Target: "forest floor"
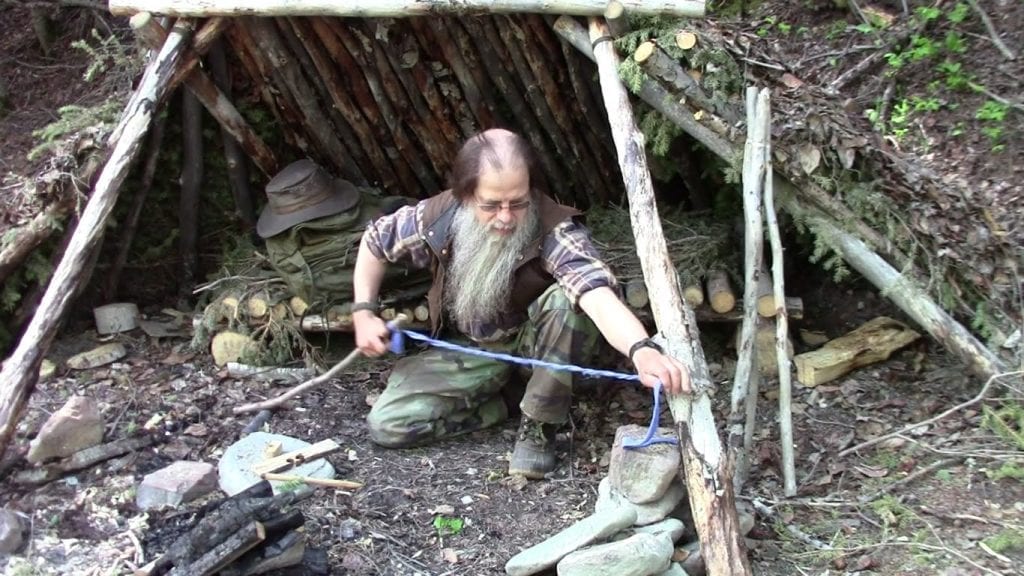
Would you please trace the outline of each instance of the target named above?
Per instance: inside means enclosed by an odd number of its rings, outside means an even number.
[[[965,407],[936,422],[871,447],[840,456],[842,450],[936,416],[975,397],[984,385],[926,337],[884,362],[815,388],[796,386],[793,405],[799,496],[783,499],[774,390],[763,385],[752,474],[741,496],[767,505],[750,536],[750,559],[756,575],[868,573],[922,575],[1024,574],[1024,482],[1000,477],[1004,462],[1022,457],[1019,449],[984,425],[983,405],[997,410],[1002,404],[989,400]],[[501,574],[506,559],[592,512],[598,483],[607,473],[608,451],[617,426],[650,421],[651,398],[636,388],[598,382],[576,394],[571,425],[559,435],[559,467],[549,480],[525,483],[505,474],[516,422],[425,448],[386,451],[368,441],[364,419],[392,364],[387,360],[361,362],[335,381],[299,398],[292,409],[274,414],[267,429],[313,442],[332,437],[344,450],[329,457],[340,477],[365,483],[362,489],[349,492],[321,490],[302,504],[311,545],[328,550],[334,574]],[[110,440],[136,433],[158,414],[158,445],[36,488],[15,485],[8,476],[0,486],[0,505],[30,514],[34,522],[30,548],[23,554],[0,561],[0,571],[9,574],[125,574],[158,555],[168,543],[165,531],[181,520],[180,511],[142,513],[134,505],[134,489],[143,476],[181,458],[215,463],[249,421],[230,412],[236,405],[284,391],[226,377],[205,351],[189,350],[187,338],[152,339],[137,331],[117,336],[130,353],[118,363],[87,371],[68,371],[61,361],[104,340],[81,324],[72,322],[47,356],[60,367],[54,377],[39,384],[18,430],[16,444],[21,451],[45,419],[72,394],[89,394],[100,402]],[[1020,203],[1024,144],[1019,98],[1024,70],[1024,6],[1016,0],[983,2],[996,30],[1018,59],[1005,58],[973,11],[964,15],[958,71],[989,92],[943,90],[953,72],[928,59],[908,60],[896,75],[886,76],[881,67],[848,88],[851,109],[865,112],[881,104],[888,85],[894,85],[880,129],[898,147],[944,175],[976,181],[996,206]],[[68,45],[97,23],[87,12],[69,11],[51,58],[40,55],[24,8],[0,8],[0,74],[9,92],[9,112],[0,119],[0,167],[6,175],[30,176],[41,164],[25,157],[37,142],[31,132],[56,120],[61,105],[92,105],[108,97],[80,80],[90,58]],[[748,27],[777,39],[778,50],[802,70],[801,81],[826,84],[872,51],[858,16],[814,3],[761,2]],[[791,283],[807,304],[806,320],[797,326],[839,336],[879,314],[903,317],[862,283],[837,286],[815,271]],[[716,420],[723,423],[735,357],[727,327],[702,326],[705,350],[718,390]],[[433,523],[438,514],[462,518],[465,526],[458,534],[440,536]],[[1021,400],[1020,380],[994,383],[988,396]],[[22,219],[20,208],[2,202],[2,229]],[[347,351],[337,340],[326,355],[336,361]],[[948,19],[935,23],[939,41],[946,41]],[[944,19],[961,4],[939,1]],[[993,95],[1011,103],[1003,109],[988,104]],[[899,3],[878,10],[901,17]],[[142,303],[156,318],[160,303]]]

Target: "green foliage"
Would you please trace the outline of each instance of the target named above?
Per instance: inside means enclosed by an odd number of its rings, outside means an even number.
[[[982,426],[990,430],[998,436],[1012,445],[1015,449],[1024,451],[1024,408],[1021,404],[1007,402],[997,409],[987,406],[983,406]]]
[[[50,152],[59,146],[64,137],[77,133],[85,129],[97,126],[112,125],[118,118],[123,104],[115,100],[108,100],[95,107],[85,107],[74,105],[61,106],[58,110],[58,120],[32,132],[31,134],[41,142],[28,153],[29,160],[34,160],[44,154]]]
[[[968,16],[970,9],[969,4],[960,1],[947,16],[947,19],[954,24],[962,23]]]
[[[913,516],[913,512],[901,503],[897,498],[890,494],[887,494],[869,504],[875,513],[882,521],[884,528],[899,527]]]
[[[449,536],[455,536],[461,533],[464,527],[464,520],[457,517],[450,517],[442,515],[436,515],[433,521],[433,525],[438,535],[442,537]]]
[[[0,293],[0,312],[6,314],[13,311],[21,300],[27,287],[33,283],[42,284],[46,283],[53,271],[51,263],[42,250],[36,250],[29,255],[25,262],[3,285],[3,289]]]
[[[1024,551],[1024,532],[1009,528],[1005,528],[997,534],[987,538],[983,541],[990,549],[997,553]]]
[[[101,36],[96,29],[91,29],[91,36],[96,45],[91,44],[85,40],[77,40],[71,43],[72,47],[82,51],[90,56],[90,62],[86,70],[83,74],[83,79],[88,82],[92,82],[108,71],[117,69],[124,70],[134,70],[138,68],[138,59],[133,56],[133,50],[129,47],[124,45],[116,35],[112,35],[105,37]]]
[[[1024,466],[1016,462],[1004,462],[999,469],[992,471],[988,471],[987,474],[991,479],[997,481],[1006,478],[1015,479],[1024,483]]]

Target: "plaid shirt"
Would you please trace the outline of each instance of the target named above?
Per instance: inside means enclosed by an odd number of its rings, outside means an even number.
[[[555,278],[577,311],[579,298],[588,291],[603,286],[613,287],[617,284],[614,276],[591,241],[588,229],[569,218],[557,225],[544,237],[541,250],[542,268]],[[371,252],[380,259],[391,262],[406,261],[419,268],[427,268],[430,264],[432,255],[425,238],[423,216],[425,201],[412,206],[406,206],[393,213],[380,218],[368,226],[364,237]]]

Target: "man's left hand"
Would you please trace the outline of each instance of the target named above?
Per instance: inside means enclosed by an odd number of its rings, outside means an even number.
[[[654,388],[659,380],[662,384],[664,389],[669,394],[689,393],[692,391],[690,375],[688,368],[673,357],[664,354],[653,348],[645,347],[634,352],[632,360],[643,385],[649,388]]]

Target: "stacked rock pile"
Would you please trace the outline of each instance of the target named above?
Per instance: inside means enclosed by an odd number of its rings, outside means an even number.
[[[612,450],[608,477],[601,481],[594,513],[540,543],[517,554],[505,564],[508,576],[526,576],[556,567],[558,576],[700,576],[705,572],[700,550],[692,529],[685,485],[678,475],[680,460],[678,448],[675,444],[655,444],[639,449],[624,449],[623,440],[641,440],[647,431],[636,424],[617,429]],[[753,516],[741,509],[739,523],[744,534],[753,527]],[[674,436],[673,430],[659,429],[658,436]],[[691,542],[680,544],[685,534],[692,538]]]

